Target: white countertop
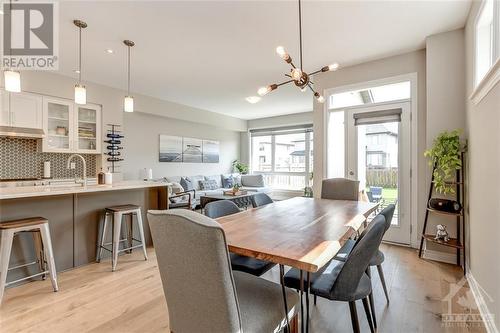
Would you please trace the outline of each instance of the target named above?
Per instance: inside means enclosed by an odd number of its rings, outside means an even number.
[[[0,200],[5,199],[23,198],[32,197],[48,196],[70,194],[86,193],[108,191],[123,190],[158,187],[166,186],[170,183],[155,181],[121,181],[110,185],[87,185],[86,187],[73,185],[63,186],[30,186],[12,187],[0,188]]]

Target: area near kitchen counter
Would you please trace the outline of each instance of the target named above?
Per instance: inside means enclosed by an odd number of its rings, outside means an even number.
[[[124,190],[151,188],[169,185],[165,182],[143,181],[132,181],[123,181],[115,183],[111,185],[96,185],[79,186],[75,185],[59,186],[52,186],[48,185],[36,186],[4,187],[0,187],[0,200],[7,199],[22,198],[46,196],[50,196],[70,194],[89,193],[96,192]]]
[[[162,203],[167,183],[163,182],[141,181],[123,181],[110,185],[88,185],[84,187],[57,187],[43,186],[0,188],[0,213],[2,221],[25,218],[27,214],[31,216],[42,216],[48,219],[55,257],[56,266],[58,271],[66,270],[95,261],[98,230],[99,221],[106,207],[127,204],[133,204],[141,207],[144,221],[146,221],[146,214],[148,209],[162,209]],[[13,265],[34,259],[33,243],[30,235],[26,234],[15,238],[12,250],[11,263]],[[13,278],[22,277],[32,273],[28,267],[12,271]],[[148,224],[144,223],[144,232],[147,245],[152,245]]]

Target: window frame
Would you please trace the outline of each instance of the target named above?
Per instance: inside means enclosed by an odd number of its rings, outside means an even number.
[[[250,150],[250,161],[253,162],[254,156],[253,142],[252,140],[254,136],[253,133],[263,132],[261,131],[270,132],[268,134],[271,138],[271,171],[264,171],[254,170],[254,166],[250,162],[250,171],[254,174],[260,174],[274,176],[286,175],[291,176],[303,176],[305,186],[311,186],[310,176],[313,171],[310,161],[310,155],[313,148],[311,144],[311,133],[313,133],[313,128],[312,124],[298,125],[297,131],[304,131],[304,135],[305,143],[304,142],[305,151],[304,172],[284,171],[276,171],[276,136],[290,134],[290,127],[282,127],[258,129],[253,129],[249,130]],[[274,188],[275,190],[284,191],[298,191],[302,192],[303,189],[288,189]]]
[[[500,5],[498,1],[492,0],[483,0],[481,3],[476,16],[474,20],[474,48],[473,52],[474,56],[473,71],[473,85],[474,89],[478,88],[485,79],[487,78],[488,74],[494,66],[500,57]],[[484,75],[480,79],[478,76],[478,32],[480,19],[486,7],[486,4],[490,1],[492,1],[493,11],[492,26],[491,41],[490,39],[491,47],[491,62],[488,69]]]

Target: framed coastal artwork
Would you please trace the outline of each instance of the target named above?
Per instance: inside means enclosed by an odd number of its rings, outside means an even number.
[[[159,152],[159,162],[182,162],[182,156],[183,146],[182,137],[165,135],[160,135]]]
[[[202,140],[193,138],[183,138],[183,145],[182,158],[183,162],[188,163],[202,163]]]
[[[205,163],[219,163],[220,149],[220,145],[219,141],[211,140],[206,140],[194,138],[165,135],[160,135],[159,142],[159,161],[162,162]]]
[[[219,143],[218,141],[208,140],[203,140],[203,148],[202,157],[203,163],[219,163]]]

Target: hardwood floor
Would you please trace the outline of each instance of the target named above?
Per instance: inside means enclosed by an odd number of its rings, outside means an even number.
[[[112,272],[109,259],[99,264],[92,264],[59,274],[59,293],[52,292],[50,281],[37,281],[7,290],[0,308],[0,332],[168,332],[168,314],[153,248],[148,250],[150,260],[143,261],[140,251],[120,256],[116,273]],[[418,259],[415,249],[383,245],[386,260],[383,265],[391,303],[386,304],[377,271],[373,269],[376,309],[380,332],[485,332],[484,327],[442,327],[441,314],[448,311],[448,302],[443,301],[453,284],[460,282],[463,274],[458,267]],[[347,304],[319,299],[317,306],[311,306],[311,316],[312,332],[352,332]],[[464,305],[474,308],[474,304],[463,301],[471,297],[466,282],[451,300],[452,313],[477,313],[477,309],[468,309]],[[358,310],[362,332],[370,332],[359,301]],[[265,274],[265,278],[277,281],[278,271],[274,269]]]

